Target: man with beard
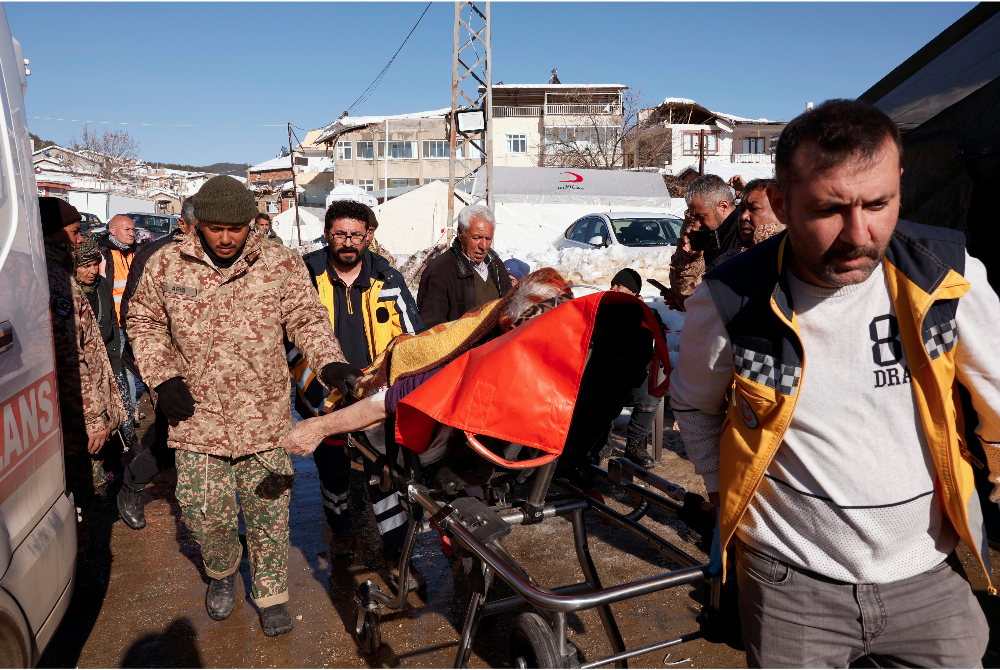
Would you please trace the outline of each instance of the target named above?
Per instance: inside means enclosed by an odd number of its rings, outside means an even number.
[[[129,303],[127,327],[139,369],[157,393],[157,404],[169,422],[168,446],[174,449],[177,473],[176,496],[184,523],[200,546],[208,585],[205,602],[208,615],[216,621],[229,617],[237,601],[237,584],[243,548],[238,531],[242,511],[252,583],[250,590],[265,636],[277,636],[292,631],[292,618],[285,605],[288,600],[289,503],[294,476],[291,459],[279,443],[292,426],[283,341],[286,336],[312,361],[325,385],[346,392],[357,370],[345,362],[323,306],[309,287],[309,277],[297,252],[266,242],[249,227],[257,212],[252,192],[232,177],[221,175],[208,180],[193,198],[198,231],[165,245],[149,259]]]
[[[754,245],[772,236],[785,228],[778,220],[771,208],[767,195],[767,187],[775,184],[774,180],[764,179],[755,179],[741,186],[743,197],[739,208],[738,229],[739,245],[735,245],[707,265],[706,272],[710,270]]]
[[[725,579],[724,551],[733,542],[743,634],[749,667],[846,667],[865,655],[878,666],[979,667],[989,636],[986,620],[954,553],[959,538],[972,550],[973,565],[990,582],[989,552],[972,467],[989,467],[992,483],[1000,476],[1000,302],[988,283],[984,264],[966,254],[963,233],[899,220],[902,146],[898,129],[882,111],[857,101],[831,100],[795,118],[780,135],[775,161],[777,182],[766,190],[773,212],[788,229],[711,271],[688,301],[679,363],[671,378],[671,402],[688,453],[719,510],[712,562]],[[979,463],[966,449],[956,399],[958,382],[970,392],[988,464]],[[1000,487],[989,498],[1000,501]]]
[[[324,233],[328,246],[303,257],[321,301],[328,310],[330,320],[348,363],[360,369],[369,366],[397,335],[421,333],[425,328],[403,277],[386,259],[367,248],[377,223],[371,208],[349,199],[332,202],[326,213]],[[315,450],[314,457],[321,480],[321,492],[326,515],[332,534],[330,549],[333,556],[353,555],[355,542],[351,531],[352,521],[348,506],[350,461],[345,451],[343,436],[328,436]],[[400,551],[403,543],[408,517],[400,507],[395,493],[386,494],[376,486],[368,485],[369,496],[383,541],[383,554],[391,579],[398,580]],[[298,388],[296,410],[305,418],[317,416],[324,402],[325,391],[309,368],[309,364],[294,347],[286,343],[289,365]],[[425,586],[422,576],[410,566],[411,589]]]
[[[694,180],[684,192],[687,210],[677,249],[671,259],[669,277],[669,290],[664,296],[666,303],[675,309],[683,311],[685,301],[700,283],[706,266],[731,249],[744,247],[738,225],[739,210],[736,206],[732,189],[718,175],[706,174]],[[716,230],[719,240],[719,248],[714,250],[693,250],[687,233],[698,230]]]

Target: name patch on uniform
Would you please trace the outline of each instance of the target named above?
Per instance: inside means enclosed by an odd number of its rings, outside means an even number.
[[[745,424],[749,428],[754,429],[758,427],[758,420],[749,403],[741,394],[739,407],[741,415]]]
[[[52,304],[52,308],[55,313],[63,317],[68,316],[72,313],[72,303],[68,298],[60,296],[53,299]]]
[[[198,294],[197,288],[189,287],[169,282],[163,282],[163,290],[164,294],[182,296],[190,298],[196,298]]]
[[[255,285],[250,285],[248,288],[249,291],[254,292],[262,292],[267,291],[273,289],[279,289],[282,283],[279,279],[275,281],[269,282],[263,284]]]

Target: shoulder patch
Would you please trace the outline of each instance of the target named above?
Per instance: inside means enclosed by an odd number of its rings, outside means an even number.
[[[191,298],[196,298],[198,294],[197,288],[185,286],[165,281],[163,283],[163,293],[169,295],[176,295]]]
[[[52,310],[57,314],[64,317],[69,316],[72,312],[72,303],[67,297],[59,296],[52,299]]]

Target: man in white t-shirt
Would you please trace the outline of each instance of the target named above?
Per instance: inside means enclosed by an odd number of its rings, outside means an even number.
[[[671,402],[688,452],[720,512],[716,548],[734,545],[744,638],[750,667],[843,667],[866,655],[881,665],[976,667],[985,650],[989,629],[953,552],[960,538],[978,555],[978,566],[989,579],[989,554],[972,468],[985,466],[969,454],[956,410],[959,383],[969,390],[980,421],[977,431],[995,484],[1000,471],[1000,302],[988,283],[983,265],[966,253],[963,233],[899,220],[901,143],[897,129],[884,113],[861,102],[833,99],[793,120],[782,133],[776,152],[776,185],[767,189],[771,208],[788,229],[711,271],[688,301],[678,366],[671,379]]]

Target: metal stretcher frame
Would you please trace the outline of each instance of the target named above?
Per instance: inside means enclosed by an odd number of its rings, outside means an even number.
[[[608,472],[593,464],[584,466],[592,476],[643,500],[630,514],[619,513],[563,478],[552,481],[558,458],[537,469],[529,498],[520,507],[492,508],[509,525],[531,525],[559,515],[569,515],[573,529],[576,553],[586,582],[549,589],[538,586],[498,540],[482,541],[447,502],[435,499],[428,488],[416,479],[414,468],[401,468],[355,435],[348,439],[348,445],[374,464],[383,490],[396,489],[411,518],[399,563],[399,588],[394,596],[381,591],[370,579],[359,586],[356,596],[357,612],[355,635],[363,653],[372,653],[380,646],[379,605],[395,610],[402,608],[408,596],[409,567],[418,534],[436,529],[452,537],[482,565],[482,581],[474,584],[453,667],[466,668],[481,618],[532,605],[547,622],[561,667],[591,668],[612,664],[627,668],[627,659],[701,637],[701,630],[627,651],[610,606],[614,603],[682,585],[712,580],[713,600],[719,590],[706,565],[638,523],[651,505],[676,515],[682,506],[666,497],[630,482],[634,476],[672,497],[683,499],[684,490],[622,458],[610,461]],[[603,587],[590,553],[583,514],[587,509],[630,533],[684,567],[680,569],[610,587]],[[579,665],[576,648],[567,640],[566,613],[597,608],[614,654]],[[487,603],[487,595],[496,577],[507,583],[516,595]],[[414,462],[418,455],[403,449],[407,462]]]

